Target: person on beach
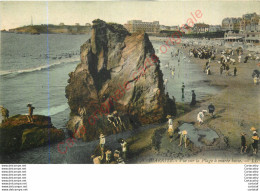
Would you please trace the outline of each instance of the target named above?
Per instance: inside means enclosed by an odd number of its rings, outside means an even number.
[[[104,153],[105,141],[105,137],[101,132],[99,139],[100,137],[100,145],[101,155],[103,159]]]
[[[3,118],[2,121],[3,122],[5,122],[9,117],[9,110],[5,108],[2,106],[0,106],[1,110],[1,114]]]
[[[222,75],[223,71],[223,66],[221,64],[220,69],[220,75]]]
[[[122,157],[124,160],[125,162],[127,159],[127,142],[123,139],[122,138],[120,145],[121,143],[122,153]]]
[[[110,149],[107,149],[106,153],[105,151],[106,157],[106,163],[109,164],[111,162],[112,152]]]
[[[252,144],[253,150],[253,154],[255,154],[256,155],[258,151],[258,145],[259,137],[257,133],[254,133],[252,137],[253,143]]]
[[[238,62],[241,63],[241,55],[239,55],[238,58]]]
[[[184,91],[185,87],[184,82],[182,82],[182,97],[184,97]]]
[[[192,99],[190,105],[191,106],[197,105],[196,104],[196,95],[193,89],[192,92]]]
[[[170,141],[171,142],[172,142],[174,130],[173,127],[173,123],[172,116],[171,115],[167,115],[166,119],[167,117],[168,119],[168,127],[169,125],[168,129],[168,133]]]
[[[242,154],[243,152],[246,153],[247,147],[246,140],[245,136],[247,135],[243,132],[242,134],[241,132],[241,149],[240,153]]]
[[[33,104],[27,104],[28,110],[29,110],[28,113],[28,117],[27,115],[28,121],[28,122],[33,123],[33,110],[36,108],[31,105]]]
[[[259,77],[258,76],[254,76],[253,80],[254,84],[254,85],[258,85],[259,83]]]
[[[187,132],[188,131],[184,130],[180,132],[179,131],[180,137],[180,142],[178,146],[181,146],[182,144],[182,140],[184,140],[185,148],[187,148]]]
[[[120,156],[120,151],[116,150],[114,152],[114,158],[116,162]]]
[[[213,118],[214,116],[215,107],[211,102],[209,106],[208,105],[208,110],[209,112],[212,116]]]
[[[202,125],[203,123],[204,113],[208,112],[206,111],[208,110],[202,110],[202,111],[198,113],[197,118],[198,123],[199,121],[199,125]]]
[[[234,71],[234,76],[236,76],[237,72],[237,68],[235,66]]]
[[[103,159],[103,157],[101,156],[92,155],[91,157],[93,160],[93,164],[101,164],[101,162]]]

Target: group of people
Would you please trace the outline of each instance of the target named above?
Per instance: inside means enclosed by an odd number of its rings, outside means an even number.
[[[214,116],[215,107],[211,102],[209,106],[208,105],[208,110],[204,110],[200,111],[197,115],[197,120],[200,126],[201,125],[202,125],[204,121],[203,122],[206,113],[208,112],[213,118]]]
[[[127,150],[128,144],[124,139],[120,138],[118,141],[118,142],[121,146],[121,151],[120,153],[120,149],[116,149],[113,154],[112,151],[110,148],[106,148],[105,143],[106,145],[106,140],[104,135],[101,133],[99,138],[101,139],[99,141],[100,155],[95,155],[94,153],[91,157],[93,161],[94,164],[125,164],[125,161],[127,161],[127,154],[128,148]]]
[[[258,151],[258,147],[259,137],[257,131],[255,127],[251,127],[252,135],[251,140],[252,138],[251,144],[253,151],[253,155],[256,155]],[[241,154],[246,153],[248,148],[246,138],[246,134],[247,133],[243,132],[241,134],[241,151],[240,149]]]
[[[28,105],[27,103],[28,111],[28,116],[27,114],[28,121],[29,123],[33,123],[33,110],[36,108],[32,106],[33,105],[29,103]],[[9,110],[6,108],[2,106],[0,106],[1,110],[2,119],[2,123],[6,121],[9,117]]]

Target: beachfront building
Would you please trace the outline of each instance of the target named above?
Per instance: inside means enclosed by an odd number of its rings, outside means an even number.
[[[196,23],[198,24],[194,24],[193,31],[195,33],[204,33],[209,31],[209,25],[208,24],[200,23]]]
[[[245,42],[252,43],[259,43],[260,41],[260,32],[247,32],[245,35]]]
[[[225,33],[224,36],[224,40],[227,42],[244,42],[245,40],[245,34],[241,33],[236,33],[232,31],[229,31]]]
[[[221,25],[210,25],[209,28],[209,32],[216,32],[221,31]]]
[[[144,22],[141,20],[131,20],[126,22],[128,23],[123,25],[125,26],[124,27],[131,33],[137,32],[139,31],[143,31],[147,33],[158,33],[160,32],[160,28],[159,21],[148,22]]]
[[[221,27],[223,31],[239,31],[240,29],[240,23],[242,19],[243,18],[224,18],[222,21],[222,25]]]
[[[240,25],[240,31],[245,32],[249,32],[260,31],[259,23],[260,21],[260,15],[257,15],[256,13],[253,13],[249,14],[244,14],[242,17],[242,19]]]
[[[90,23],[86,23],[85,26],[91,27],[91,24]]]
[[[80,24],[79,23],[75,23],[75,26],[80,26]]]
[[[60,23],[59,26],[64,26],[64,23]]]

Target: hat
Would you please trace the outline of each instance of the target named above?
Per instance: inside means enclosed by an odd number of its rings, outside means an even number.
[[[252,136],[252,139],[255,140],[259,140],[259,137],[257,136]]]
[[[113,114],[117,114],[117,111],[114,111]]]
[[[100,137],[100,138],[104,138],[105,137],[101,132]]]
[[[172,116],[171,115],[167,115],[166,118],[171,118]]]
[[[207,110],[202,110],[203,113],[207,113]]]
[[[194,90],[191,91],[194,92]]]
[[[256,131],[256,128],[255,127],[251,127],[250,131],[251,130],[252,131]]]
[[[187,135],[187,131],[185,130],[183,130],[182,133],[183,135]]]
[[[32,107],[32,104],[28,103],[27,106],[28,107]]]

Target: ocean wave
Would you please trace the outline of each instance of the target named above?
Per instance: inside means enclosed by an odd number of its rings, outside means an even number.
[[[40,110],[41,111],[35,111],[35,114],[48,116],[48,115],[52,116],[65,111],[65,110],[69,108],[68,104],[67,103],[62,105],[51,107],[49,110],[48,108]]]
[[[33,72],[42,71],[44,70],[53,68],[62,64],[69,64],[73,62],[79,61],[79,60],[78,56],[77,58],[69,58],[63,59],[59,61],[52,63],[48,65],[47,64],[45,65],[34,68],[22,69],[23,70],[11,71],[0,71],[0,76],[6,76],[10,77],[11,76],[15,76],[21,74],[29,73]]]

